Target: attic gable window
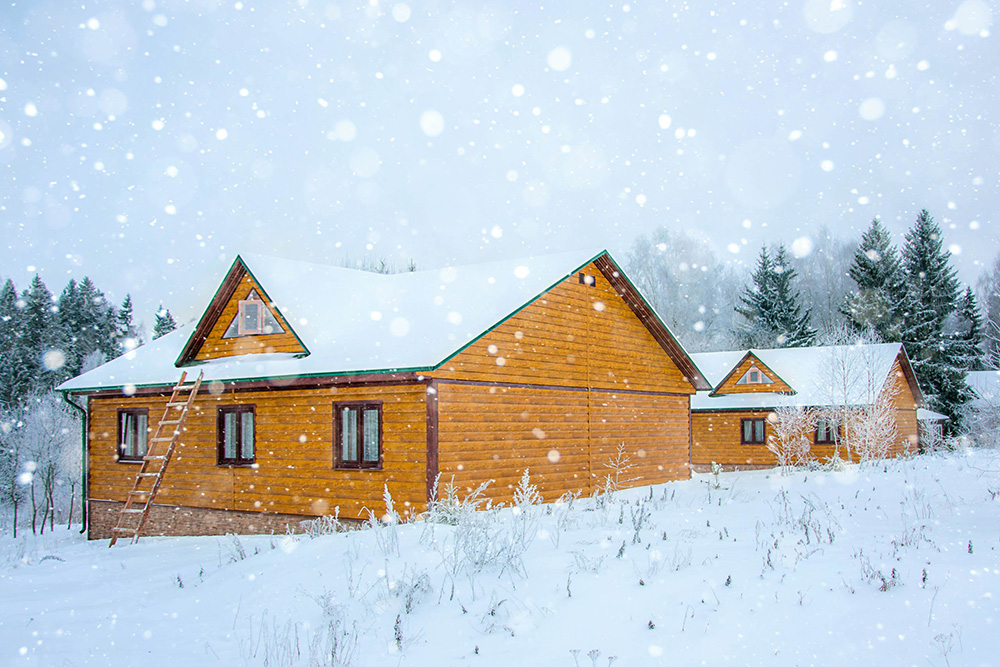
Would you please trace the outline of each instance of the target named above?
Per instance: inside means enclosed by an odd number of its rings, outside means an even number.
[[[238,331],[239,335],[249,335],[262,333],[263,327],[263,316],[264,304],[258,300],[250,299],[248,300],[241,300],[238,305],[239,312],[238,317]]]
[[[774,381],[755,366],[751,366],[749,370],[743,375],[737,383],[739,385],[771,384]]]
[[[284,330],[256,290],[250,290],[246,298],[238,301],[238,309],[236,315],[230,323],[222,337],[224,339],[234,338],[244,336],[277,334],[284,333]]]

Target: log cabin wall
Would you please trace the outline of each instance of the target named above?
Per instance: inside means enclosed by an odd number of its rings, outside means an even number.
[[[490,497],[496,501],[507,501],[526,466],[544,498],[551,502],[567,491],[591,492],[611,471],[605,464],[616,455],[618,445],[624,441],[630,467],[620,478],[622,488],[689,477],[689,397],[694,388],[593,263],[582,270],[583,280],[574,273],[428,375],[437,379],[439,406],[438,457],[443,483],[453,479],[463,493],[492,478]]]
[[[241,391],[226,390],[215,395],[210,384],[199,394],[185,425],[185,430],[154,503],[159,505],[295,515],[307,518],[333,513],[338,505],[343,518],[367,518],[366,507],[380,513],[383,484],[388,484],[400,513],[426,509],[427,432],[424,384],[405,384]],[[128,398],[92,398],[89,437],[90,475],[90,499],[123,501],[134,479],[139,464],[117,462],[117,409],[122,408],[148,408],[151,430],[162,413],[168,396],[139,396]],[[382,468],[378,470],[333,469],[333,401],[382,401]],[[218,465],[217,455],[217,411],[220,406],[255,405],[255,464],[251,466]],[[157,534],[155,524],[145,532]]]
[[[238,315],[239,301],[246,299],[253,289],[263,299],[264,292],[249,273],[245,273],[232,296],[222,311],[194,358],[198,361],[257,353],[305,353],[305,349],[292,331],[288,323],[269,304],[265,304],[285,331],[264,335],[247,335],[230,338],[223,337],[228,327]]]

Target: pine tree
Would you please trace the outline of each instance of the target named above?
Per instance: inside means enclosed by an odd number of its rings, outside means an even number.
[[[162,336],[175,330],[178,327],[169,310],[165,310],[161,304],[157,312],[153,332],[152,339],[155,340]]]
[[[967,370],[987,370],[987,366],[983,362],[981,354],[983,342],[983,316],[972,288],[968,286],[965,291],[958,299],[956,313],[957,322],[952,337],[958,347],[957,354],[961,367]]]
[[[51,293],[36,273],[29,288],[24,291],[19,300],[23,304],[19,322],[16,346],[11,352],[12,360],[12,397],[17,403],[31,392],[43,393],[53,387],[56,379],[51,371],[61,367],[60,350],[52,345],[58,341],[55,319],[56,308]],[[54,353],[46,358],[46,352]]]
[[[83,342],[80,347],[81,359],[85,359],[92,354],[95,350],[99,351],[105,360],[115,357],[118,352],[118,343],[116,327],[116,315],[114,307],[108,302],[103,292],[96,287],[89,277],[84,277],[79,286],[81,296],[84,304],[81,337]]]
[[[116,340],[118,348],[117,353],[121,354],[142,344],[142,341],[138,331],[133,322],[133,305],[130,295],[127,294],[120,308],[118,309],[116,317]]]
[[[946,428],[953,433],[961,427],[961,407],[969,399],[964,379],[969,367],[967,357],[951,332],[946,331],[945,325],[958,309],[959,283],[956,276],[956,271],[950,264],[950,253],[943,248],[941,230],[925,209],[918,216],[914,225],[906,235],[902,254],[905,273],[906,294],[903,299],[903,315],[902,340],[930,408],[950,417]]]
[[[751,283],[740,297],[743,306],[736,306],[736,310],[747,322],[735,332],[742,347],[798,347],[811,345],[817,333],[809,325],[810,311],[806,310],[803,315],[800,304],[801,296],[791,285],[797,274],[783,245],[779,245],[773,260],[766,247],[762,247],[757,266],[751,276]]]
[[[17,305],[18,297],[14,282],[8,279],[0,291],[0,413],[5,408],[12,408],[14,395],[13,386],[13,381],[15,366],[15,352],[19,345],[20,326],[19,317],[21,312]]]
[[[874,330],[883,341],[899,341],[901,336],[902,316],[900,309],[905,293],[905,282],[902,267],[897,249],[892,245],[890,234],[877,218],[872,221],[855,253],[849,274],[859,288],[847,297],[841,310],[852,329],[858,332]]]

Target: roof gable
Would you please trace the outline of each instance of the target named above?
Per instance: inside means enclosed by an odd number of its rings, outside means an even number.
[[[759,393],[764,392],[786,394],[792,394],[796,393],[795,389],[790,385],[774,370],[760,359],[754,351],[748,351],[744,356],[715,387],[711,394],[712,396],[739,393]],[[752,369],[762,374],[768,379],[763,382],[752,382],[748,381]]]
[[[157,386],[174,383],[177,364],[201,363],[206,380],[244,381],[264,379],[307,378],[430,371],[554,286],[593,261],[696,389],[710,388],[694,363],[604,250],[579,251],[396,274],[380,274],[282,258],[242,255],[231,265],[194,329],[183,325],[177,331],[61,385],[64,391],[90,391],[126,385]],[[301,346],[301,351],[276,349],[270,354],[204,358],[204,341],[223,342],[233,317],[224,310],[248,295],[252,284],[282,328]]]
[[[267,293],[266,289],[252,274],[243,259],[238,256],[229,270],[175,362],[179,366],[226,357],[234,357],[248,354],[281,353],[308,355],[309,351]],[[250,325],[248,321],[256,319],[256,326]]]

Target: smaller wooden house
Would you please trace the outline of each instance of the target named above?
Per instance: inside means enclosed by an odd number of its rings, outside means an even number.
[[[149,534],[197,534],[281,531],[306,519],[334,513],[355,520],[379,510],[386,485],[403,513],[424,511],[438,475],[464,491],[490,479],[493,501],[507,501],[525,467],[547,501],[572,490],[588,493],[604,481],[607,462],[625,442],[634,485],[689,477],[690,395],[709,386],[694,363],[606,251],[588,251],[385,275],[271,257],[238,257],[222,279],[199,320],[62,385],[59,390],[87,399],[88,435],[85,451],[90,537],[108,537],[147,450],[149,437],[181,371],[204,372],[204,391],[194,403],[146,524]]]
[[[811,414],[801,436],[807,439],[810,459],[822,461],[835,456],[845,460],[857,460],[852,443],[860,438],[862,413],[879,401],[885,401],[896,429],[886,455],[893,456],[919,448],[918,410],[924,402],[912,368],[901,343],[887,344],[751,350],[695,354],[691,356],[713,386],[712,390],[699,392],[692,400],[692,469],[706,472],[715,463],[731,469],[775,466],[778,458],[767,446],[776,429],[781,409],[801,408]]]

